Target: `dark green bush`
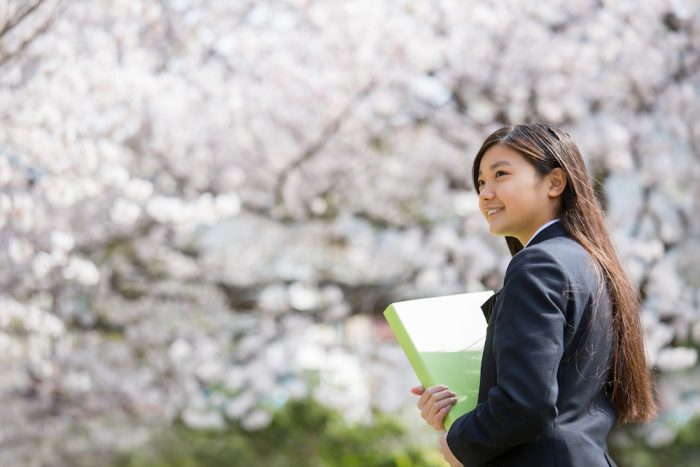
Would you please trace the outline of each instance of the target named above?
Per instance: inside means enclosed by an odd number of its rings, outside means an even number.
[[[620,467],[695,467],[700,466],[700,418],[693,418],[686,425],[673,427],[677,430],[677,435],[673,443],[666,446],[654,448],[647,445],[643,437],[632,430],[628,430],[625,437],[629,442],[622,444],[609,446],[612,455]]]
[[[249,432],[234,424],[224,431],[204,431],[190,429],[181,422],[155,436],[151,445],[138,451],[119,454],[112,467],[289,467],[415,467],[444,466],[438,450],[415,445],[401,426],[386,416],[376,414],[374,423],[370,425],[351,425],[345,422],[340,414],[308,399],[287,404],[282,410],[276,413],[270,426],[261,431]],[[694,467],[700,465],[700,419],[695,418],[678,430],[678,435],[672,444],[658,448],[648,447],[641,435],[624,427],[627,443],[610,446],[611,453],[620,467]]]
[[[262,431],[248,432],[234,425],[225,431],[209,431],[193,430],[179,423],[167,431],[157,435],[150,446],[140,451],[120,454],[113,465],[117,467],[220,467],[224,466],[307,467],[325,466],[334,467],[422,467],[442,465],[438,450],[423,449],[411,445],[404,430],[396,423],[377,413],[374,423],[368,426],[347,424],[339,414],[309,399],[303,401],[289,403],[275,415],[270,426]]]

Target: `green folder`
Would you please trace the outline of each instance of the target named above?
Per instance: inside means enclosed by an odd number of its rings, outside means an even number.
[[[385,317],[420,381],[425,388],[440,384],[448,386],[457,396],[458,401],[452,408],[445,419],[445,427],[447,431],[455,420],[475,407],[477,403],[482,355],[486,332],[487,324],[480,307],[494,292],[486,291],[396,302],[388,306],[384,312]]]

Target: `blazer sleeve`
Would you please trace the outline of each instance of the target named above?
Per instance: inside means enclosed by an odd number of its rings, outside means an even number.
[[[447,433],[447,443],[454,455],[465,465],[481,465],[517,445],[537,440],[545,429],[557,415],[556,405],[558,394],[557,372],[563,354],[566,304],[564,290],[568,288],[568,279],[561,265],[545,250],[533,247],[522,250],[514,256],[509,265],[499,299],[499,308],[495,317],[493,333],[493,349],[497,377],[496,384],[488,392],[487,398],[474,409],[456,420]]]

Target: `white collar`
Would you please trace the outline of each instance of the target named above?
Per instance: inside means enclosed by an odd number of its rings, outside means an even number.
[[[530,243],[537,235],[539,233],[547,227],[555,223],[560,221],[560,219],[554,219],[550,221],[541,226],[532,236],[524,246],[523,248],[527,247]]]

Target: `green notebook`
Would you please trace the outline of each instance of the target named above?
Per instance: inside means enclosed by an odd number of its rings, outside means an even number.
[[[426,388],[439,384],[446,385],[457,394],[458,401],[449,412],[445,420],[445,430],[449,428],[456,419],[476,406],[479,388],[481,361],[486,332],[487,324],[480,306],[494,293],[491,291],[480,292],[411,300],[393,303],[386,308],[384,315],[398,342],[407,356],[421,384]]]

